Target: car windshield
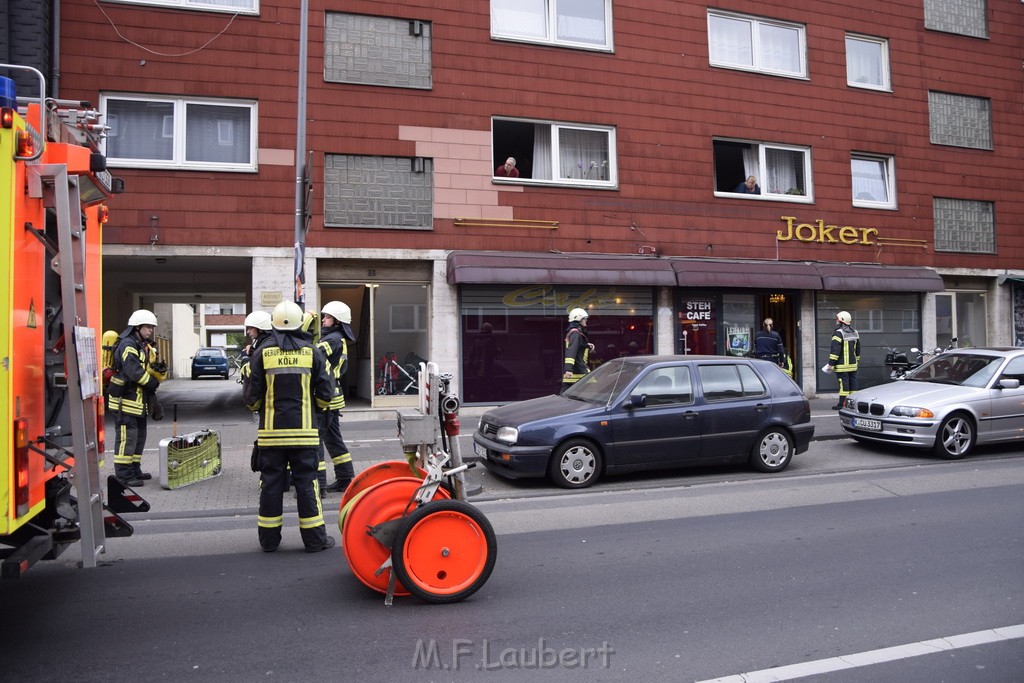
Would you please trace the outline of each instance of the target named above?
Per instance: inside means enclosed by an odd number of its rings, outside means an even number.
[[[908,375],[907,379],[914,381],[932,382],[959,386],[980,387],[986,386],[995,374],[1003,361],[1002,357],[957,353],[945,353],[931,359]]]
[[[631,383],[644,366],[634,362],[628,362],[622,359],[616,359],[603,364],[567,389],[563,395],[568,398],[603,405],[608,405],[612,399],[620,393],[624,387]]]
[[[203,349],[198,352],[198,356],[202,357],[213,358],[221,357],[224,353],[219,350],[215,349]]]

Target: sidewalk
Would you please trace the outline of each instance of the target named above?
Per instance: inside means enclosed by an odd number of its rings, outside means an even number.
[[[196,401],[196,410],[190,411],[190,418],[175,425],[170,414],[169,401],[164,402],[169,416],[162,422],[149,421],[147,443],[143,455],[143,470],[152,474],[154,478],[135,491],[151,505],[151,512],[127,514],[127,520],[226,515],[256,516],[259,498],[259,475],[250,470],[251,447],[257,430],[250,415],[233,403],[214,410],[196,398],[220,393],[237,391],[237,385],[196,383],[178,379],[177,389],[168,394],[188,408],[188,401]],[[219,476],[172,490],[162,489],[159,482],[160,442],[175,433],[179,436],[204,428],[221,432],[223,469]],[[346,411],[342,421],[343,432],[357,474],[374,464],[391,460],[404,460],[397,434],[397,423],[394,409],[375,413],[390,413],[391,420],[384,414],[367,415],[365,411]],[[831,408],[837,399],[828,396],[810,400],[816,441],[845,437]],[[473,452],[472,436],[486,407],[463,409],[460,413],[462,429],[458,444],[464,461],[471,462],[477,459]],[[113,474],[114,429],[112,420],[108,419],[103,467],[100,472],[104,488],[107,476]],[[466,472],[467,488],[472,492],[487,488],[494,481],[481,465]],[[335,525],[342,493],[325,493],[323,497],[324,515],[330,529]],[[295,511],[294,497],[286,492],[285,512]],[[212,413],[219,416],[216,422],[201,419]],[[329,467],[328,483],[333,482],[334,476]]]

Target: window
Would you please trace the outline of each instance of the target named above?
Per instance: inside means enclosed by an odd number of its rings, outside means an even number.
[[[924,24],[927,29],[962,35],[971,37],[988,38],[986,10],[986,0],[924,0]]]
[[[893,166],[893,157],[888,157],[859,154],[854,153],[851,158],[851,173],[853,205],[858,207],[871,208],[896,208]]]
[[[846,53],[848,86],[883,90],[887,91],[891,89],[890,79],[887,41],[883,39],[852,35],[846,35]]]
[[[109,2],[117,2],[127,4],[148,5],[172,7],[183,9],[189,9],[228,12],[243,14],[258,14],[259,8],[259,0],[105,0]]]
[[[753,199],[771,199],[809,203],[814,199],[811,184],[810,148],[763,143],[726,140],[714,140],[715,180],[715,192]],[[749,176],[756,177],[760,194],[742,194],[742,187]]]
[[[807,77],[805,33],[805,26],[752,17],[708,11],[708,39],[711,65],[795,77]]]
[[[324,185],[325,227],[351,227],[405,229],[431,229],[433,225],[433,160],[428,158],[385,157],[325,154]]]
[[[994,203],[990,202],[934,197],[933,201],[934,247],[936,251],[996,254]]]
[[[991,104],[989,99],[959,95],[941,92],[929,91],[928,97],[930,128],[930,141],[934,144],[991,150],[993,146],[991,118]]]
[[[882,332],[884,329],[884,317],[883,310],[879,309],[861,309],[853,311],[854,322],[853,323],[854,328],[861,332]]]
[[[611,0],[491,0],[491,36],[495,38],[552,44],[570,47],[608,50],[612,50]]]
[[[943,349],[956,341],[957,346],[963,348],[987,346],[986,314],[986,293],[982,291],[954,291],[956,292],[936,293],[935,300],[936,344]]]
[[[690,404],[693,400],[693,392],[691,384],[689,369],[683,366],[656,369],[652,371],[640,381],[631,393],[635,395],[647,394],[647,406]]]
[[[699,365],[698,371],[703,389],[704,396],[707,401],[712,401],[761,396],[765,395],[766,391],[764,384],[750,366],[721,364],[719,365]]]
[[[527,182],[605,187],[616,187],[615,128],[501,119],[493,119],[492,126],[493,168],[497,168],[510,156],[515,158],[520,175],[518,179],[502,179],[514,182]]]
[[[902,312],[902,332],[920,332],[920,315],[918,309],[904,309]]]
[[[236,101],[232,102],[176,98],[152,98],[134,95],[102,95],[101,105],[112,125],[105,142],[105,152],[112,165],[146,168],[174,168],[203,170],[256,171],[257,105],[251,102]]]

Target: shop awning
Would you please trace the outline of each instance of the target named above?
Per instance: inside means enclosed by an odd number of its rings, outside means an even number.
[[[494,252],[454,252],[449,254],[447,261],[447,280],[449,284],[554,284],[577,285],[656,286],[676,286],[676,277],[668,260],[653,257],[577,254],[510,253]]]
[[[906,267],[875,265],[860,265],[825,263],[817,263],[813,265],[821,277],[822,285],[825,290],[840,291],[889,291],[912,292],[935,292],[944,290],[945,286],[941,277],[932,269],[921,267]]]
[[[1004,284],[1024,284],[1024,274],[1020,275],[1007,274],[997,276],[997,284],[1001,285]]]
[[[756,260],[738,261],[700,259],[670,259],[676,276],[678,286],[691,287],[718,287],[756,289],[773,289],[818,290],[822,289],[822,279],[812,265],[804,262]]]

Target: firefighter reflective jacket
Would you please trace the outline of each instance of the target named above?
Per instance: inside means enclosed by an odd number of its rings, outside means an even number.
[[[330,404],[329,410],[339,410],[345,408],[345,398],[342,385],[342,379],[347,369],[348,360],[347,351],[347,342],[339,326],[321,328],[320,339],[316,346],[323,351],[327,359],[329,372],[334,380],[335,392]]]
[[[829,364],[834,366],[835,371],[840,373],[847,372],[856,372],[859,364],[860,352],[859,336],[858,332],[848,325],[840,325],[834,332],[831,340],[829,358]]]
[[[576,321],[569,323],[565,338],[565,349],[562,382],[567,383],[574,383],[589,372],[589,345],[585,329]],[[567,378],[563,377],[566,372],[571,372],[571,376]]]
[[[280,448],[318,447],[320,443],[318,426],[315,411],[327,409],[334,394],[334,383],[327,371],[327,362],[321,350],[313,346],[307,333],[274,330],[269,338],[250,359],[250,375],[243,383],[243,399],[249,410],[259,413],[259,426],[256,443],[261,447]]]
[[[123,332],[114,350],[114,373],[111,379],[108,406],[111,411],[121,411],[129,415],[144,416],[147,412],[147,396],[155,392],[160,381],[149,372],[149,364],[156,354],[150,351],[150,345],[136,334],[132,328]]]

